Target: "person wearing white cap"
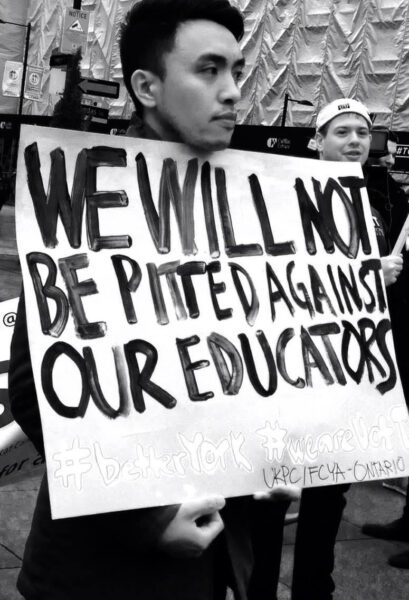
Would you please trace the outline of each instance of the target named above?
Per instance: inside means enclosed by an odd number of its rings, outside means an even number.
[[[340,98],[327,105],[319,112],[316,122],[316,137],[317,149],[322,160],[360,162],[363,167],[368,159],[371,139],[371,119],[367,108],[359,101],[349,98]],[[382,220],[379,214],[373,209],[374,223],[382,256],[382,267],[386,286],[394,284],[403,267],[403,261],[401,256],[386,255],[387,242],[383,240],[384,234],[382,227]]]
[[[335,587],[332,577],[334,562],[334,550],[336,538],[346,501],[344,494],[349,488],[348,484],[326,487],[305,489],[302,494],[299,515],[295,548],[292,590],[292,600],[332,600]],[[343,98],[332,101],[319,112],[316,123],[316,142],[320,160],[359,162],[363,166],[368,158],[371,140],[371,120],[368,110],[362,103],[350,98]],[[383,256],[382,262],[385,284],[388,285],[395,282],[402,268],[402,258],[398,256]],[[380,242],[384,242],[386,250],[387,241],[380,222],[374,219],[381,255],[382,251]]]

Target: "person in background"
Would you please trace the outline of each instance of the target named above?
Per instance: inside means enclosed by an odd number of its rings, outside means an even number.
[[[326,487],[306,488],[302,491],[294,551],[294,562],[292,582],[292,600],[332,600],[335,586],[332,576],[334,565],[334,553],[336,538],[346,502],[345,495],[350,486],[348,483]],[[316,142],[319,158],[326,161],[359,162],[363,167],[368,159],[371,141],[371,120],[365,105],[353,99],[341,98],[330,103],[318,113],[316,127]],[[259,537],[254,544],[256,561],[249,596],[249,600],[271,600],[276,597],[276,574],[279,570],[281,553],[274,544],[274,540],[279,539],[277,532],[283,529],[285,514],[289,504],[285,500],[280,511],[276,504],[265,507],[266,515],[254,525],[253,536],[258,532]],[[402,257],[390,255],[387,236],[381,215],[371,206],[385,283],[388,288],[397,281],[402,269]],[[275,534],[271,544],[263,534],[263,523]]]
[[[292,585],[292,600],[332,600],[335,588],[332,573],[334,566],[334,551],[337,534],[346,502],[345,494],[350,487],[349,483],[327,487],[307,488],[302,492],[296,536]],[[320,160],[348,162],[359,162],[363,167],[368,159],[371,140],[371,119],[365,106],[356,100],[348,98],[342,98],[333,101],[322,109],[317,116],[316,129],[316,142]],[[378,244],[380,251],[385,284],[387,287],[395,283],[402,269],[402,257],[390,255],[386,235],[380,215],[372,209]]]
[[[25,600],[111,600],[115,599],[162,600],[225,600],[227,585],[234,591],[236,600],[246,600],[253,562],[250,526],[250,516],[256,502],[251,496],[228,499],[217,497],[188,501],[178,505],[126,511],[52,521],[47,481],[44,476],[39,493],[17,586]],[[133,120],[128,134],[149,139],[182,142],[198,153],[221,150],[229,145],[237,117],[236,104],[240,97],[239,83],[244,61],[238,42],[243,32],[243,16],[226,0],[143,0],[132,7],[123,25],[120,46],[124,80],[135,105],[137,115]],[[15,419],[43,455],[44,444],[29,351],[23,294],[20,300],[12,345],[9,378],[10,401]]]
[[[407,217],[409,204],[407,195],[399,184],[394,178],[390,172],[394,169],[397,150],[398,136],[391,131],[387,131],[388,138],[384,154],[370,158],[366,169],[367,185],[371,199],[372,204],[381,215],[387,228],[388,236],[391,245],[393,246]]]
[[[394,244],[408,215],[409,206],[406,194],[389,172],[394,168],[398,137],[390,131],[387,143],[387,153],[373,160],[369,171],[368,186],[368,193],[376,199],[376,208],[382,215],[389,233],[390,245]],[[409,406],[409,376],[408,351],[409,329],[409,259],[408,252],[404,246],[403,253],[403,267],[402,272],[396,284],[388,289],[388,298],[397,363],[407,406]],[[409,542],[409,482],[406,491],[406,497],[401,517],[387,523],[367,523],[363,525],[362,532],[369,536],[383,539],[404,541]],[[409,550],[390,556],[387,562],[392,566],[404,569],[409,569]]]

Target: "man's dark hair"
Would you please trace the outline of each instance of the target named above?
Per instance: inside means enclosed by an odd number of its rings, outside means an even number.
[[[131,77],[134,71],[138,69],[148,70],[163,78],[165,74],[163,55],[172,50],[178,26],[183,22],[201,19],[213,21],[227,28],[238,41],[243,35],[243,19],[239,11],[229,4],[228,0],[141,0],[129,11],[121,28],[120,51],[124,82],[139,114],[143,108],[132,90]]]

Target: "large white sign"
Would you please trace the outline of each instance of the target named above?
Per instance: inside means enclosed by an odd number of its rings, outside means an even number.
[[[396,367],[384,286],[375,235],[360,166],[235,151],[193,157],[183,145],[22,126],[17,183],[17,236],[25,286],[32,360],[44,430],[53,518],[165,504],[214,493],[236,496],[270,488],[282,482],[313,486],[407,475],[409,440],[408,416]]]

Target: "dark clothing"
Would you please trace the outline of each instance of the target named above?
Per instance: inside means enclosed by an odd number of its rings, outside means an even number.
[[[409,254],[404,247],[402,252],[403,262],[403,270],[395,283],[388,288],[388,299],[397,363],[407,406],[409,407],[409,369],[408,352],[409,330]],[[385,169],[378,167],[373,167],[368,173],[368,183],[371,202],[383,217],[389,236],[390,244],[392,248],[397,239],[409,212],[408,198],[401,187]],[[409,483],[402,517],[409,531]]]
[[[284,517],[291,502],[285,501],[273,503],[260,501],[254,507],[251,513],[251,525],[254,560],[254,567],[252,572],[248,594],[248,600],[276,600],[279,579],[283,537]]]
[[[57,520],[52,520],[47,480],[44,476],[39,493],[17,586],[22,595],[28,600],[164,600],[170,598],[177,600],[224,600],[227,585],[232,587],[238,600],[245,600],[252,562],[252,552],[249,527],[249,512],[254,501],[249,497],[230,499],[221,513],[226,529],[199,558],[189,559],[172,557],[161,550],[157,544],[161,534],[179,509],[177,505],[125,511]],[[16,421],[43,455],[44,445],[38,404],[33,378],[27,332],[24,298],[23,294],[20,300],[12,343],[9,373],[9,390],[11,407]],[[145,137],[154,137],[154,133],[145,128]],[[135,131],[143,132],[141,127]]]
[[[335,586],[332,576],[335,558],[334,553],[336,538],[346,503],[345,494],[349,489],[350,484],[342,484],[333,486],[304,489],[302,493],[296,536],[292,586],[292,600],[331,600]]]

